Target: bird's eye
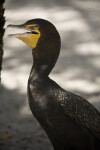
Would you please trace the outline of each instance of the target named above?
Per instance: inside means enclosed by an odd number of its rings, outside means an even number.
[[[35,25],[34,28],[34,29],[38,29],[39,27],[39,25]]]

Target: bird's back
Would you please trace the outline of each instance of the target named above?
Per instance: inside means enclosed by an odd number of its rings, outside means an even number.
[[[87,150],[87,148],[91,150],[93,150],[89,147],[93,147],[96,140],[96,136],[99,137],[97,133],[93,132],[98,130],[99,129],[95,130],[94,125],[88,127],[88,123],[91,124],[91,119],[87,118],[88,119],[86,123],[84,123],[85,119],[81,117],[85,115],[80,113],[85,113],[86,115],[92,111],[89,110],[93,110],[92,114],[94,119],[97,120],[96,127],[97,127],[100,120],[99,119],[99,114],[94,107],[89,104],[86,101],[79,97],[71,93],[67,92],[62,89],[54,82],[48,78],[48,80],[46,81],[33,83],[29,82],[28,87],[29,104],[33,114],[40,123],[46,132],[51,141],[54,146],[55,149],[62,150],[68,149],[71,150],[71,148],[77,148],[77,150]],[[89,109],[87,113],[87,109],[84,108],[85,106]],[[94,108],[88,108],[90,106]],[[91,131],[93,127],[94,131]],[[84,100],[86,104],[82,104],[84,103]],[[87,104],[89,105],[88,107]]]
[[[65,90],[60,87],[56,83],[52,81],[55,87],[55,95],[58,102],[62,107],[63,111],[64,111],[65,115],[67,115],[83,129],[83,130],[92,134],[99,140],[100,140],[100,114],[95,107],[86,100],[83,98],[77,95],[70,92],[65,91]]]

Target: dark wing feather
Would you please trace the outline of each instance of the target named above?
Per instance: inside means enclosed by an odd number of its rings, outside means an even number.
[[[56,88],[56,90],[55,95],[59,103],[62,107],[65,114],[67,115],[75,122],[84,130],[91,133],[92,134],[99,140],[100,140],[100,114],[93,105],[88,102],[88,101],[81,97],[72,93],[68,92],[64,90],[59,87],[60,88]]]

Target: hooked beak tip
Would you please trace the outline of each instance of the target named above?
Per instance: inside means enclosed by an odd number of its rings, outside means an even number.
[[[7,28],[15,26],[10,24],[8,25],[7,25],[6,29]]]

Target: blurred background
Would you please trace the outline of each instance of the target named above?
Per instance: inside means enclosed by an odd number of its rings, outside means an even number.
[[[49,0],[51,1],[43,0],[22,0],[18,1],[14,0],[10,0],[5,2],[5,12],[6,22],[5,26],[9,24],[18,24],[23,23],[30,19],[39,18],[46,19],[50,21],[55,25],[59,32],[61,37],[62,46],[61,47],[61,52],[57,63],[50,76],[53,79],[66,90],[73,92],[82,96],[92,103],[100,112],[100,1],[98,0]],[[4,54],[2,76],[2,84],[0,88],[0,150],[53,150],[52,146],[45,133],[41,127],[32,115],[29,108],[27,100],[27,82],[32,63],[31,49],[23,43],[17,39],[10,39],[6,38],[7,32],[13,33],[10,31],[5,31],[4,42]],[[13,32],[16,33],[16,31]]]

